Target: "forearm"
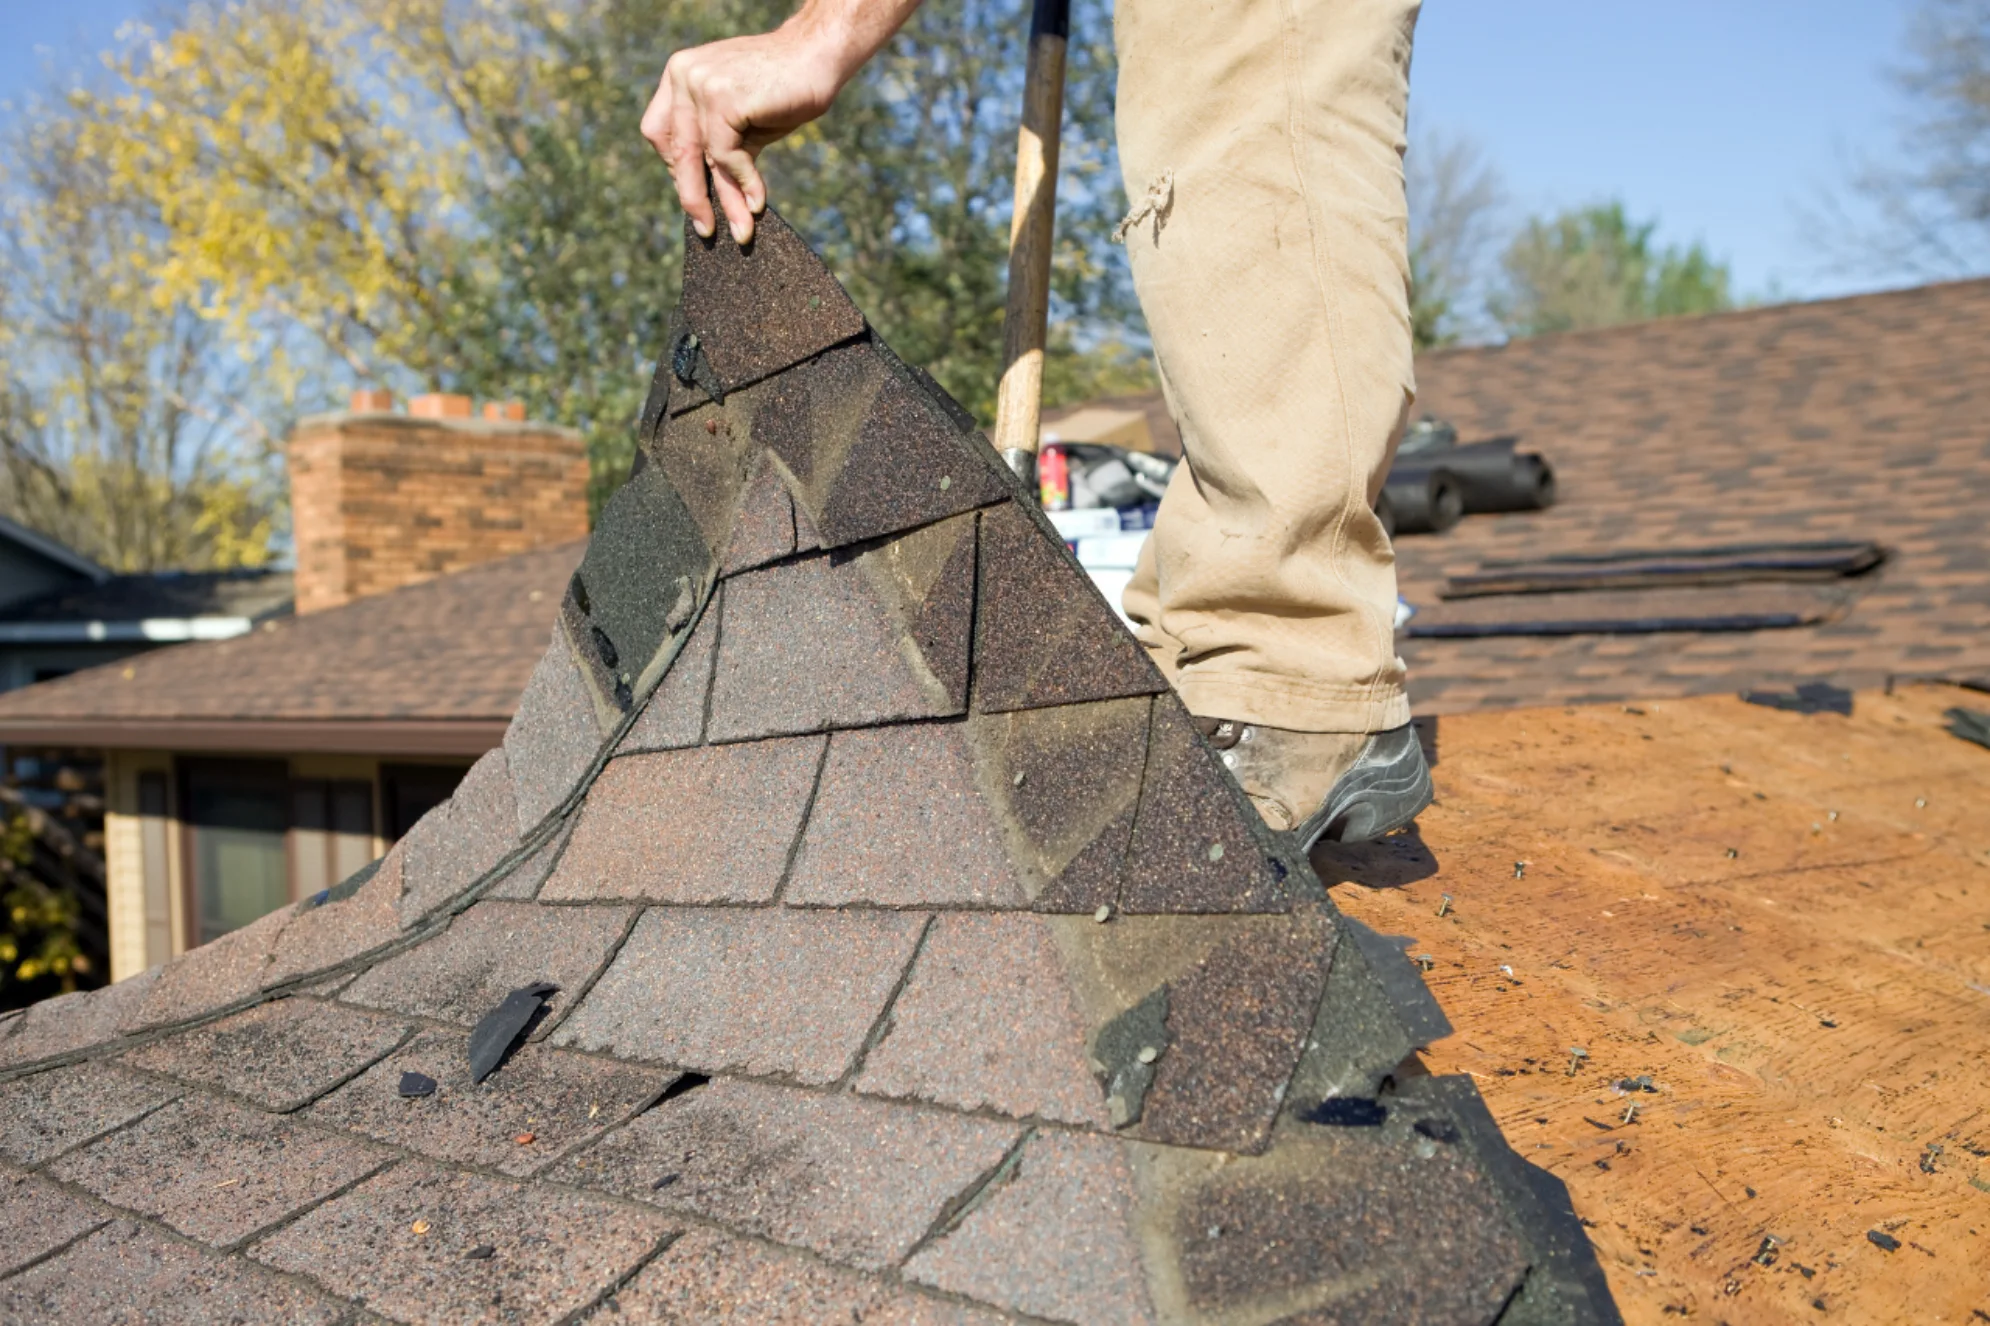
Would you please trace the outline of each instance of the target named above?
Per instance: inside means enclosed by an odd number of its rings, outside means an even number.
[[[877,52],[917,9],[922,0],[806,0],[802,7],[781,26],[810,49],[818,51],[829,64],[830,73],[839,88],[852,79],[864,63]]]

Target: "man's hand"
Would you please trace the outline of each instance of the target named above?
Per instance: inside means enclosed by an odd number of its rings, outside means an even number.
[[[919,0],[810,0],[775,32],[729,39],[677,52],[669,60],[641,123],[642,132],[670,168],[684,209],[701,237],[715,233],[716,217],[706,184],[708,163],[717,200],[737,243],[750,241],[756,215],[765,207],[768,193],[755,161],[761,149],[826,112],[843,86],[916,8]]]

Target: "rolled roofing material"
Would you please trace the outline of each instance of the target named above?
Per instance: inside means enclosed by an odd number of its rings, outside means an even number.
[[[1441,594],[1444,599],[1586,590],[1593,591],[1664,587],[1729,585],[1757,581],[1825,581],[1861,575],[1879,567],[1889,554],[1880,544],[1860,539],[1810,542],[1753,544],[1660,550],[1642,550],[1485,562],[1477,572],[1449,578]]]
[[[1399,466],[1390,472],[1376,510],[1391,537],[1408,534],[1441,533],[1455,526],[1464,512],[1463,496],[1457,479],[1445,468]]]
[[[1451,448],[1432,458],[1455,476],[1460,488],[1466,514],[1510,512],[1545,509],[1556,503],[1557,491],[1553,470],[1545,458],[1537,453],[1516,453],[1514,438],[1503,438]]]
[[[1851,597],[1842,590],[1816,585],[1779,585],[1736,589],[1713,587],[1521,594],[1445,601],[1422,608],[1406,627],[1411,638],[1446,638],[1743,631],[1795,628],[1833,620],[1844,612]]]

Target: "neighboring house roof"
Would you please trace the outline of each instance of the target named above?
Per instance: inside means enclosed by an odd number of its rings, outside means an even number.
[[[251,634],[136,656],[0,696],[0,742],[44,742],[134,748],[353,751],[380,754],[479,754],[496,744],[545,641],[548,604],[556,603],[585,545],[576,543],[520,555],[303,617],[267,616]],[[259,600],[253,582],[185,576],[191,600],[230,605],[245,616]]]
[[[248,632],[261,621],[290,612],[294,579],[288,570],[233,570],[213,572],[159,572],[107,576],[88,584],[58,590],[0,609],[0,643],[59,643],[135,641],[159,643],[225,639]]]
[[[103,580],[112,573],[61,543],[4,516],[0,516],[0,539],[10,542],[63,569],[90,580]]]
[[[1990,680],[1990,534],[1983,521],[1990,484],[1990,279],[1533,338],[1495,347],[1428,352],[1417,361],[1417,410],[1455,423],[1462,442],[1517,433],[1521,450],[1544,453],[1556,472],[1560,501],[1545,512],[1469,516],[1448,533],[1397,539],[1400,591],[1412,604],[1434,604],[1446,579],[1499,559],[1836,539],[1879,542],[1891,555],[1878,573],[1842,584],[1851,607],[1823,625],[1774,630],[1400,641],[1416,712],[1660,698],[1829,679],[1848,687],[1878,687],[1891,675]],[[1111,402],[1165,411],[1160,393]],[[1759,604],[1759,588],[1734,591]]]
[[[1490,705],[1573,703],[1729,691],[1817,678],[1856,688],[1883,685],[1890,674],[1959,679],[1990,676],[1990,532],[1983,522],[1990,485],[1990,279],[1674,320],[1426,355],[1418,364],[1419,408],[1456,423],[1463,439],[1519,433],[1522,449],[1543,452],[1556,468],[1561,500],[1548,512],[1467,518],[1448,535],[1399,541],[1401,591],[1413,602],[1430,602],[1443,578],[1491,559],[1616,550],[1835,539],[1873,540],[1892,551],[1885,567],[1857,582],[1851,609],[1839,620],[1804,629],[1626,637],[1405,641],[1414,698],[1423,713]]]
[[[793,233],[769,211],[750,249],[688,240],[678,384],[651,397],[637,472],[607,505],[505,740],[371,871],[139,977],[1,1021],[0,1152],[31,1173],[1,1188],[19,1274],[0,1280],[0,1317],[344,1320],[360,1311],[406,1322],[628,1320],[949,1323],[1087,1322],[1600,1323],[1620,1321],[1562,1184],[1509,1149],[1468,1078],[1394,1074],[1446,1025],[1400,946],[1343,917],[1289,840],[1269,833],[1160,677],[960,410],[892,357]],[[486,684],[452,671],[438,695]]]

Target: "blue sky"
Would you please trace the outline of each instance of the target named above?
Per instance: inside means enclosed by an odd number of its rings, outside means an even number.
[[[1666,242],[1700,241],[1731,263],[1742,294],[1826,295],[1871,286],[1872,279],[1831,274],[1805,237],[1799,206],[1842,178],[1847,155],[1883,153],[1894,141],[1901,108],[1882,72],[1900,53],[1908,0],[1666,0],[1666,4],[1558,0],[1428,0],[1419,29],[1413,86],[1415,124],[1474,136],[1503,175],[1517,214],[1616,197],[1641,218],[1657,217]],[[41,45],[68,56],[106,42],[119,23],[158,10],[142,0],[0,0],[0,98],[15,98],[38,82]]]

